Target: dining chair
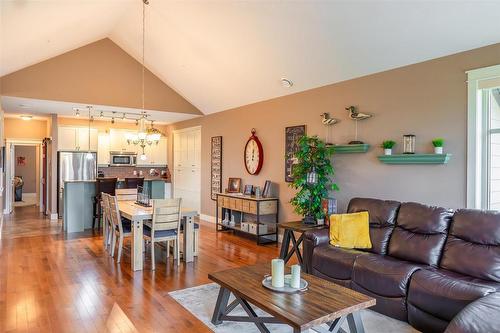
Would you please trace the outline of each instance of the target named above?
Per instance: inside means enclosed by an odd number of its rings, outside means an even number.
[[[105,250],[107,251],[111,243],[111,239],[113,231],[109,204],[109,195],[106,193],[101,193],[101,201],[102,209],[103,215],[102,213],[103,227],[103,245]]]
[[[133,177],[128,178],[125,178],[125,188],[128,189],[137,189],[138,186],[143,186],[144,184],[144,178],[142,177]]]
[[[98,228],[100,227],[101,211],[101,193],[105,193],[109,194],[113,196],[115,195],[116,184],[117,182],[117,178],[96,178],[96,194],[93,199],[93,214],[92,229],[94,229],[96,220],[97,220]]]
[[[179,240],[181,220],[181,198],[176,198],[174,199],[153,199],[153,209],[152,220],[149,222],[145,222],[143,232],[143,238],[151,243],[151,270],[155,270],[155,263],[154,246],[156,242],[166,242],[167,247],[167,263],[170,250],[170,241],[174,241],[174,261],[177,260],[177,266],[180,266],[180,248]]]
[[[132,237],[131,222],[126,219],[121,217],[119,208],[118,203],[117,197],[115,196],[108,195],[108,204],[110,208],[110,213],[112,224],[113,233],[112,231],[111,250],[111,256],[114,257],[115,245],[118,240],[118,251],[117,262],[120,263],[123,247],[123,242],[125,237]]]
[[[116,196],[118,201],[136,201],[137,199],[137,188],[126,188],[124,189],[116,189]]]

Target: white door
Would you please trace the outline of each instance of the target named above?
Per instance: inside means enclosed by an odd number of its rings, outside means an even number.
[[[181,130],[174,133],[174,142],[173,185],[174,197],[180,197],[183,201],[182,206],[192,208],[200,212],[201,177],[200,167],[201,151],[201,127]]]
[[[15,156],[14,145],[11,143],[7,143],[6,148],[5,164],[6,168],[6,179],[5,190],[6,196],[4,212],[6,214],[10,214],[12,211],[13,202],[14,198],[14,192],[13,183],[15,163]]]

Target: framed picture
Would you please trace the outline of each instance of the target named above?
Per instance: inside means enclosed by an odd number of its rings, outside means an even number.
[[[267,198],[271,196],[271,185],[272,185],[271,181],[267,180],[265,182],[264,188],[262,193],[262,197]]]
[[[227,193],[237,193],[241,192],[241,178],[229,178],[228,183]]]
[[[244,195],[252,195],[253,187],[253,185],[245,185],[244,188]]]
[[[285,127],[285,182],[293,182],[293,166],[297,163],[297,159],[295,158],[295,154],[298,150],[298,140],[306,134],[306,125],[298,125],[298,126]]]
[[[211,159],[211,199],[216,201],[216,193],[222,193],[222,136],[216,136],[211,138],[211,153],[210,157]]]

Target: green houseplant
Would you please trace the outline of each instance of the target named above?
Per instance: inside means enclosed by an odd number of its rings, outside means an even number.
[[[290,201],[293,206],[296,213],[300,215],[304,216],[303,223],[312,224],[316,223],[316,219],[324,217],[321,199],[328,197],[328,192],[331,190],[335,191],[339,189],[337,185],[331,181],[334,171],[331,163],[330,158],[333,153],[333,148],[326,145],[327,144],[316,136],[309,136],[303,135],[298,142],[298,149],[295,155],[297,162],[293,167],[292,174],[295,180],[288,185],[297,190],[296,194]]]
[[[396,144],[396,142],[392,140],[384,140],[381,145],[381,146],[384,150],[384,154],[387,155],[392,155],[392,149]]]
[[[432,143],[434,147],[434,150],[435,154],[443,154],[444,139],[442,138],[436,138],[432,140]]]

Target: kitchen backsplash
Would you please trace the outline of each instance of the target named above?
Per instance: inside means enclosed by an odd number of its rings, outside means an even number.
[[[171,175],[168,167],[143,167],[121,166],[118,167],[98,167],[98,171],[104,173],[104,177],[114,177],[119,178],[134,177],[134,171],[138,172],[137,173],[137,177],[141,176],[140,175],[140,171],[144,172],[142,176],[148,179],[164,179],[167,181],[171,181]],[[155,170],[156,175],[151,175],[150,172],[151,170]],[[166,175],[162,177],[162,173]]]

